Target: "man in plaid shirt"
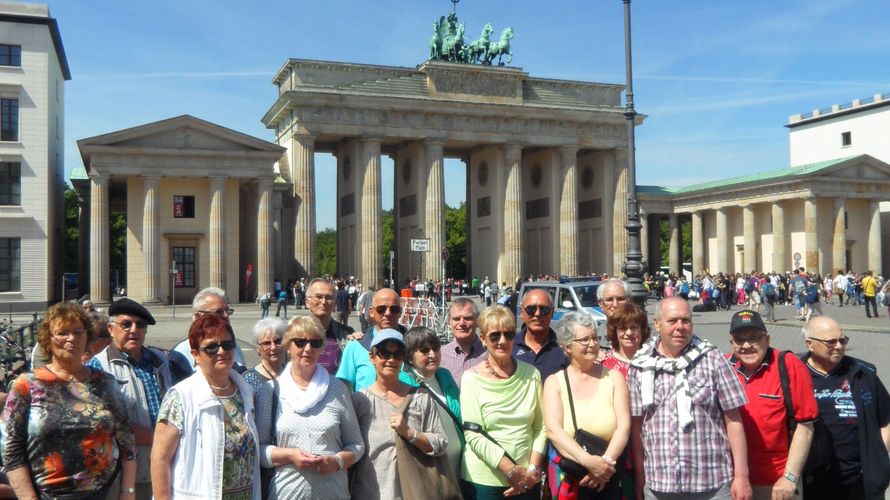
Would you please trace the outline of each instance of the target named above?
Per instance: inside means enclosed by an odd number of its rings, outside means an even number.
[[[678,296],[665,299],[656,306],[654,325],[658,334],[645,343],[632,361],[628,373],[628,383],[631,399],[632,428],[631,437],[634,448],[635,470],[644,472],[637,477],[637,495],[650,499],[721,499],[750,500],[753,494],[748,475],[746,440],[739,409],[747,403],[746,395],[730,364],[712,344],[693,335],[692,317],[689,303]]]

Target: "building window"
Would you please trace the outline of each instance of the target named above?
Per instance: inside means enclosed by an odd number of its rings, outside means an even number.
[[[0,66],[12,66],[21,67],[21,46],[15,45],[0,44]]]
[[[17,98],[2,98],[0,101],[0,141],[19,141],[18,131],[19,105]]]
[[[173,258],[177,272],[174,276],[174,283],[176,288],[195,288],[195,247],[173,247]]]
[[[848,132],[842,132],[841,136],[842,142],[842,147],[849,147],[852,145],[852,141],[851,132],[847,131]]]
[[[20,291],[21,285],[20,286],[21,263],[20,250],[21,238],[0,238],[0,292],[11,292]]]
[[[9,162],[0,162],[0,205],[21,205],[21,168],[19,163]]]
[[[190,196],[174,195],[174,218],[195,218],[195,196]]]

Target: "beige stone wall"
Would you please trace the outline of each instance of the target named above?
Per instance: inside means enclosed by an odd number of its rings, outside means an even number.
[[[422,255],[418,252],[411,252],[410,239],[423,237],[423,225],[425,205],[425,193],[426,173],[424,167],[424,151],[423,144],[419,142],[410,142],[399,149],[395,157],[394,180],[395,206],[401,210],[402,204],[413,205],[413,214],[406,215],[399,211],[396,228],[398,244],[396,250],[399,257],[395,276],[398,281],[399,287],[403,285],[405,278],[423,275],[421,261],[430,257],[428,253]]]
[[[599,217],[591,218],[581,218],[580,213],[578,218],[579,240],[579,269],[580,273],[591,272],[602,272],[606,269],[605,264],[605,253],[606,243],[603,238],[603,230],[604,218],[602,214],[604,208],[603,204],[604,162],[604,153],[592,151],[579,156],[577,166],[578,202],[583,203],[598,199],[601,208]],[[585,179],[590,179],[589,185],[585,185]]]
[[[525,204],[524,217],[522,223],[524,234],[524,274],[547,274],[558,272],[559,264],[557,251],[559,236],[558,230],[559,200],[557,192],[559,165],[558,153],[552,149],[546,148],[522,157],[522,178],[523,200]],[[528,206],[530,201],[544,204],[538,200],[546,200],[547,215],[541,217],[529,218]],[[539,178],[535,175],[536,170],[540,173]]]
[[[472,274],[482,280],[486,276],[496,280],[501,256],[500,250],[503,244],[503,184],[504,158],[503,151],[496,147],[487,147],[471,154],[468,175],[470,188],[467,203],[472,205],[470,226],[471,230],[471,247],[469,251],[472,264]],[[479,210],[480,200],[488,197],[489,215],[480,216]],[[480,169],[485,169],[485,185],[480,184]]]
[[[361,169],[361,146],[359,140],[349,140],[340,146],[337,153],[337,238],[338,242],[337,263],[338,273],[342,276],[352,276],[357,275],[360,267],[360,244],[358,230],[361,218],[362,194],[359,188],[359,180]],[[352,214],[343,214],[341,210],[342,199],[352,194],[353,205]],[[344,175],[348,170],[348,177]]]

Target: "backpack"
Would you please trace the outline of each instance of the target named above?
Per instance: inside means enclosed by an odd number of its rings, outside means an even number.
[[[689,293],[689,287],[688,282],[682,282],[680,288],[680,293],[685,295]]]
[[[771,282],[767,281],[762,285],[761,290],[762,294],[766,297],[770,298],[775,296],[775,286]]]
[[[745,281],[744,291],[748,294],[749,294],[753,292],[755,288],[754,284],[753,279],[749,279]]]
[[[815,304],[818,300],[819,293],[817,285],[811,282],[806,289],[806,300],[807,304]]]
[[[807,283],[804,279],[800,278],[798,278],[792,281],[794,281],[794,289],[797,294],[799,294],[804,293],[807,287]]]

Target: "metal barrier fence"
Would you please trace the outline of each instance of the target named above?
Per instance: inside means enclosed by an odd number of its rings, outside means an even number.
[[[400,299],[402,310],[402,314],[399,323],[409,329],[416,326],[423,326],[429,328],[437,334],[443,343],[447,343],[451,341],[452,337],[447,315],[447,310],[445,306],[429,298],[401,297]]]

